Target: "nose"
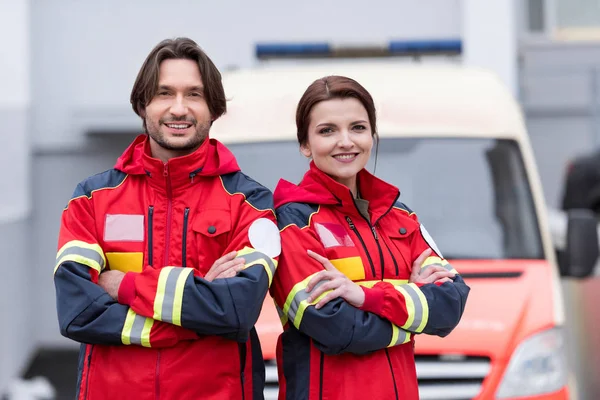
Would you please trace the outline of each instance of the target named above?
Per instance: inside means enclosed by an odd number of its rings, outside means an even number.
[[[338,141],[338,146],[344,148],[349,148],[353,146],[354,144],[351,139],[349,130],[343,130],[340,132],[339,143]]]
[[[188,111],[188,109],[187,105],[183,96],[176,96],[170,108],[170,113],[175,116],[183,116],[187,115]]]

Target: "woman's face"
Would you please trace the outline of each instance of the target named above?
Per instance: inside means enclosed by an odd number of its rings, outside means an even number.
[[[343,99],[333,99],[317,103],[312,109],[309,116],[310,120],[308,131],[308,139],[305,145],[301,145],[301,152],[307,157],[311,157],[317,167],[338,182],[350,188],[356,196],[356,174],[365,167],[369,159],[373,144],[372,129],[369,122],[367,111],[360,101],[354,98],[345,98]]]

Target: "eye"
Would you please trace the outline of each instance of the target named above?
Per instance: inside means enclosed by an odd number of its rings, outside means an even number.
[[[168,96],[170,93],[167,91],[159,91],[157,94],[157,96]]]
[[[330,127],[323,127],[325,128],[321,128],[319,131],[320,134],[326,134],[334,132],[332,131],[334,130]]]
[[[356,125],[352,128],[355,130],[359,131],[363,131],[367,129],[366,126],[362,125],[358,124],[360,125]]]
[[[189,95],[189,96],[194,97],[202,97],[202,94],[199,92],[191,92]]]

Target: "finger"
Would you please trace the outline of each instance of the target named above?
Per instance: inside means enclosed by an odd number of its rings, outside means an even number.
[[[446,269],[440,266],[435,266],[431,265],[433,266],[428,266],[424,268],[422,268],[420,273],[421,277],[426,278],[433,274],[433,273],[447,271]]]
[[[336,289],[326,294],[315,306],[316,309],[319,309],[326,305],[328,302],[337,298],[340,297],[340,293],[341,294],[339,289]]]
[[[433,283],[438,280],[441,279],[448,277],[449,277],[449,271],[442,271],[444,272],[439,271],[441,272],[436,272],[432,274],[427,278],[426,279],[426,283]]]
[[[430,248],[425,249],[414,262],[413,264],[413,268],[416,266],[421,267],[425,260],[431,255],[432,251]]]
[[[449,277],[445,277],[445,278],[440,279],[434,282],[434,283],[439,284],[437,283],[442,284],[448,282],[454,282]]]
[[[327,281],[321,285],[316,288],[315,289],[313,293],[307,298],[308,302],[311,303],[317,299],[324,293],[330,290],[334,290],[340,287],[343,283],[343,281],[341,280],[335,279],[337,280],[333,280]]]
[[[335,270],[335,268],[327,258],[320,255],[311,250],[307,250],[307,253],[314,259],[320,262],[326,270]]]
[[[322,271],[318,273],[308,282],[306,292],[311,292],[316,285],[321,281],[326,280],[331,280],[335,279],[338,275],[334,272],[326,271]]]
[[[232,251],[217,259],[213,265],[213,267],[216,266],[220,265],[224,263],[232,260],[235,259],[236,255],[237,255],[237,251]]]
[[[207,274],[206,273],[205,279],[209,281],[215,279],[215,277],[220,275],[223,272],[231,268],[238,266],[243,266],[246,261],[242,258],[235,258],[235,259],[225,262],[219,265],[215,262]]]
[[[232,268],[223,272],[215,278],[215,280],[218,279],[230,278],[235,277],[238,271],[236,269]]]

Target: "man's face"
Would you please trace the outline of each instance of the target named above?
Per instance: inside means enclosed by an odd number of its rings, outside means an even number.
[[[179,155],[189,154],[199,147],[208,134],[211,122],[211,115],[204,94],[203,82],[197,65],[194,61],[185,59],[167,59],[160,64],[158,88],[154,97],[145,109],[145,123],[147,132],[154,143],[166,150],[174,151]]]

